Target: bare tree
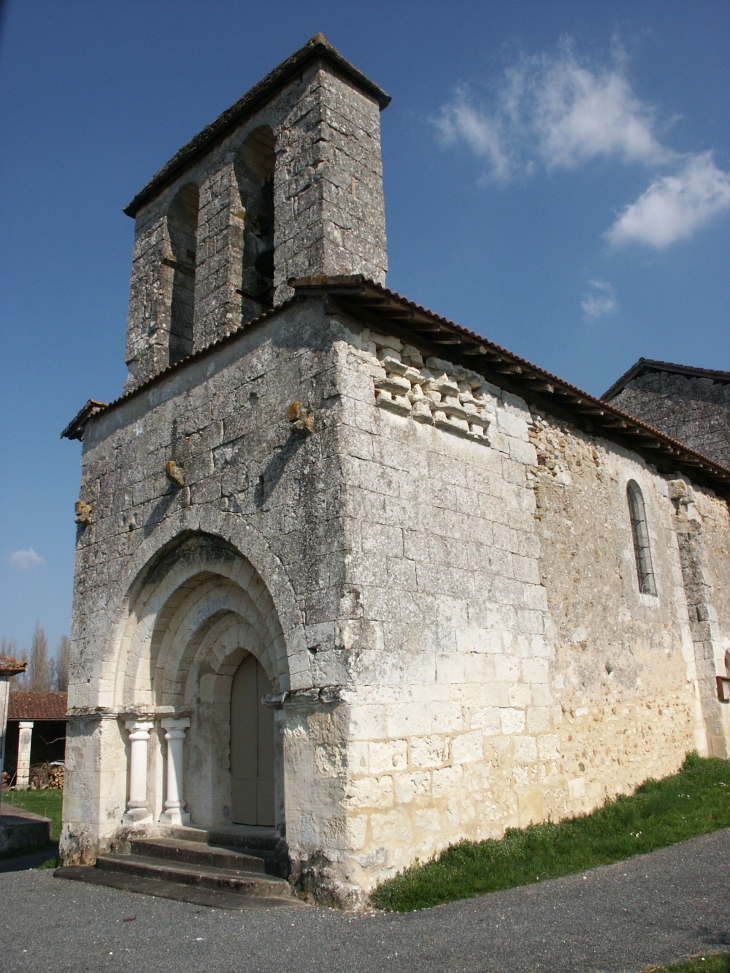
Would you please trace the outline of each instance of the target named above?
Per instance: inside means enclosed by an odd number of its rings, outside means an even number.
[[[17,659],[18,655],[17,643],[14,639],[10,639],[3,635],[0,639],[0,655]]]
[[[30,652],[30,657],[28,669],[29,673],[29,689],[33,692],[46,692],[51,689],[52,669],[49,664],[46,635],[40,623],[36,621]]]
[[[54,688],[58,691],[64,692],[68,691],[69,673],[70,643],[68,636],[64,635],[60,638],[57,648],[55,660],[53,660],[54,678]]]

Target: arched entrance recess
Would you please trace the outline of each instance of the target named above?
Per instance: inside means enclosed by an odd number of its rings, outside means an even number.
[[[165,760],[170,718],[189,720],[183,751],[183,800],[194,826],[209,827],[241,819],[241,782],[234,812],[232,770],[239,771],[241,747],[256,746],[253,802],[258,820],[244,822],[284,825],[284,794],[281,743],[273,711],[261,705],[260,689],[275,693],[289,687],[287,654],[282,631],[271,595],[252,565],[224,539],[206,534],[187,534],[167,546],[142,572],[130,593],[128,618],[124,628],[116,673],[114,695],[117,706],[126,714],[149,713],[150,753],[147,787],[149,812],[152,820],[165,820],[166,785]],[[236,768],[231,765],[232,704],[256,709],[234,715]],[[260,740],[245,737],[253,725]]]

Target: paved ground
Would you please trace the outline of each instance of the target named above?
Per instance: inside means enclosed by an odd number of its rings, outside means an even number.
[[[579,973],[635,971],[703,951],[716,952],[730,949],[730,829],[595,871],[406,915],[373,914],[353,916],[322,909],[226,912],[55,879],[49,870],[0,874],[0,970],[4,973],[95,973],[100,970],[139,973],[378,973],[466,971],[470,973]]]

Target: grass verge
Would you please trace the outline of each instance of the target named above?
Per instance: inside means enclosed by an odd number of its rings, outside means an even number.
[[[730,973],[730,954],[724,953],[722,954],[713,954],[699,955],[685,962],[663,967],[651,967],[643,973]]]
[[[2,802],[36,814],[50,818],[52,822],[52,837],[56,842],[60,836],[63,793],[62,789],[43,789],[22,791],[2,790]]]
[[[678,774],[659,780],[648,780],[629,796],[620,796],[591,813],[554,824],[533,825],[525,829],[508,829],[502,839],[475,843],[464,841],[452,846],[427,863],[417,863],[377,887],[370,896],[374,907],[402,913],[574,873],[648,852],[730,825],[730,761],[689,754]]]

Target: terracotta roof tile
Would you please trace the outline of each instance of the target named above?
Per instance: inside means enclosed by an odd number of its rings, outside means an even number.
[[[28,692],[16,691],[9,694],[8,720],[27,720],[40,721],[47,720],[62,721],[66,719],[67,701],[67,692]]]
[[[0,674],[7,675],[16,675],[26,670],[27,663],[4,655],[0,655]]]

